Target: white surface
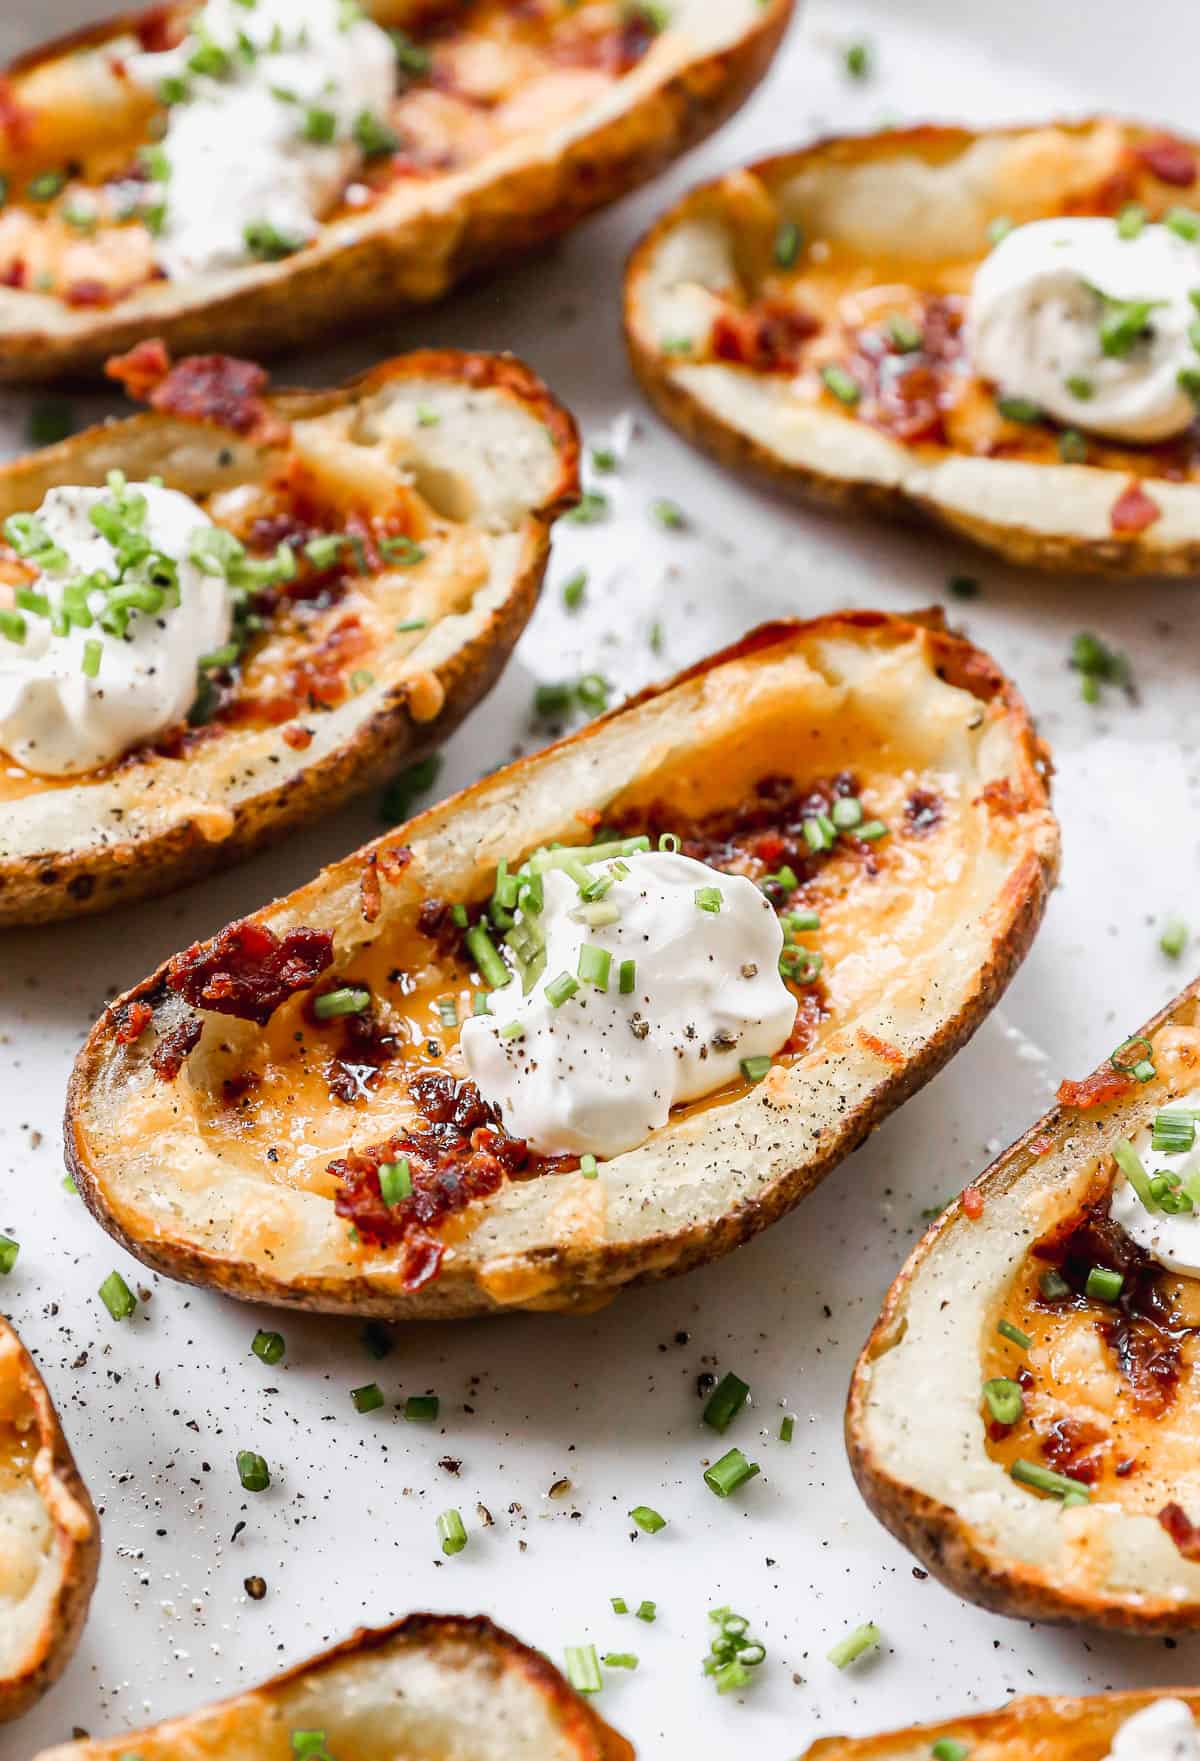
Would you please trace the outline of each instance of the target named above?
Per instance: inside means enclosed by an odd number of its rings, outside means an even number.
[[[1002,1702],[1012,1691],[1072,1691],[1195,1680],[1200,1640],[1169,1647],[1003,1622],[922,1581],[856,1497],[841,1446],[841,1407],[853,1357],[927,1206],[959,1186],[1040,1110],[1060,1074],[1082,1074],[1195,970],[1192,949],[1175,965],[1157,953],[1157,924],[1177,910],[1199,925],[1195,664],[1200,608],[1191,585],[1101,585],[1023,577],[950,542],[797,512],[730,481],[638,409],[617,335],[616,279],[624,253],[650,217],[690,180],[812,134],[907,116],[1026,117],[1103,105],[1193,123],[1195,15],[1163,0],[1140,28],[1115,0],[1080,9],[956,0],[820,5],[799,26],[766,88],[728,130],[660,185],[505,281],[379,331],[373,345],[287,366],[283,378],[334,377],[392,348],[427,342],[514,348],[536,364],[597,441],[638,421],[620,475],[604,479],[618,516],[604,525],[561,529],[545,602],[499,689],[448,750],[446,788],[538,738],[528,719],[533,681],[600,667],[625,690],[688,661],[766,616],[855,604],[909,610],[939,597],[952,573],[979,576],[984,597],[950,611],[1017,676],[1055,748],[1067,867],[1042,935],[1004,1006],[957,1061],[789,1219],[733,1257],[690,1278],[636,1293],[591,1320],[535,1318],[413,1330],[382,1365],[365,1355],[354,1324],[276,1316],[141,1276],[61,1188],[57,1124],[71,1056],[101,1004],[172,950],[298,881],[378,828],[368,802],[207,887],[92,924],[9,935],[1,949],[0,1226],[24,1245],[2,1297],[42,1364],[104,1518],[105,1560],[91,1620],[65,1682],[20,1726],[0,1732],[0,1757],[20,1761],[77,1725],[105,1734],[233,1691],[365,1623],[421,1607],[489,1613],[560,1660],[565,1642],[639,1652],[641,1669],[609,1677],[600,1707],[649,1756],[788,1758],[819,1732],[872,1729]],[[700,1427],[695,1375],[732,1368],[753,1384],[755,1408],[728,1433],[764,1470],[738,1497],[718,1503],[699,1478],[716,1440]],[[765,1640],[770,1657],[744,1701],[720,1700],[698,1671],[713,1603],[733,1603]],[[1072,633],[1085,626],[1132,656],[1142,698],[1084,706],[1066,660]],[[444,1416],[435,1430],[353,1412],[348,1390],[377,1376],[390,1398],[435,1388]],[[100,7],[24,0],[0,22],[0,47]],[[870,1616],[884,1629],[884,1652],[838,1675],[824,1653],[848,1626]],[[132,1324],[115,1327],[93,1293],[112,1266],[154,1295]],[[277,1484],[257,1499],[239,1492],[232,1458],[244,1446],[269,1456]],[[877,78],[857,86],[842,75],[838,45],[862,34],[877,44]],[[467,1552],[443,1562],[433,1519],[456,1504],[473,1532]],[[256,1325],[281,1326],[289,1358],[271,1371],[248,1354]],[[686,534],[659,530],[646,510],[662,496],[676,498],[693,521]],[[624,1513],[636,1501],[660,1508],[671,1525],[656,1537],[636,1536]],[[581,565],[592,572],[587,607],[571,617],[556,588]],[[655,1626],[609,1613],[611,1594],[659,1602]],[[249,1603],[241,1583],[253,1571],[268,1579],[267,1599]],[[782,1406],[798,1417],[791,1448],[775,1441]],[[656,620],[666,635],[661,658],[647,643]],[[481,1533],[476,1500],[496,1517]]]

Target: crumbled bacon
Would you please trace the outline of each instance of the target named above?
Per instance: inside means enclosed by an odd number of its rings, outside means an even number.
[[[151,1057],[151,1065],[157,1077],[162,1080],[174,1080],[179,1074],[185,1061],[198,1042],[202,1033],[203,1025],[198,1016],[190,1015],[160,1037]]]
[[[327,1065],[324,1073],[328,1090],[333,1097],[346,1104],[367,1098],[380,1068],[394,1057],[399,1049],[396,1037],[378,1020],[373,1007],[338,1019],[336,1023],[341,1035],[340,1049]]]
[[[714,320],[710,337],[710,349],[715,358],[747,367],[760,372],[793,373],[799,365],[804,344],[820,331],[822,325],[816,317],[784,300],[763,300],[743,310],[727,306]]]
[[[919,789],[911,792],[905,803],[905,819],[908,829],[914,834],[920,836],[932,831],[941,823],[944,809],[941,797],[929,790]]]
[[[1164,134],[1140,145],[1135,149],[1138,159],[1158,180],[1174,187],[1189,188],[1195,183],[1197,172],[1196,158],[1193,149],[1178,138]]]
[[[973,1221],[979,1220],[984,1214],[985,1202],[982,1192],[973,1185],[968,1185],[961,1194],[961,1203],[964,1214]]]
[[[1131,479],[1110,509],[1110,526],[1114,533],[1138,534],[1147,529],[1161,517],[1162,509],[1143,489],[1136,479]]]
[[[150,1006],[143,1001],[138,1000],[127,1004],[118,1016],[115,1037],[119,1044],[128,1045],[135,1043],[152,1020],[153,1012]]]
[[[1157,1514],[1157,1520],[1172,1541],[1182,1557],[1192,1562],[1200,1563],[1200,1526],[1193,1524],[1179,1504],[1173,1501],[1167,1503]]]
[[[265,1025],[277,1008],[290,996],[309,987],[333,962],[333,941],[331,933],[306,927],[289,930],[281,940],[270,929],[247,920],[229,925],[210,941],[196,944],[171,960],[166,973],[167,984],[194,1006]]]
[[[167,350],[159,339],[138,344],[129,354],[108,360],[105,370],[108,376],[124,383],[130,396],[149,403],[152,408],[191,421],[223,427],[260,445],[278,445],[287,439],[289,425],[272,410],[262,395],[269,380],[265,370],[254,363],[223,355],[189,356],[171,367]]]
[[[1082,1111],[1092,1110],[1127,1095],[1135,1085],[1135,1080],[1128,1072],[1120,1070],[1110,1062],[1082,1080],[1063,1079],[1058,1087],[1056,1098],[1059,1105]]]
[[[378,920],[382,907],[382,893],[378,867],[378,856],[373,852],[366,857],[363,866],[360,881],[360,906],[361,914],[365,922],[372,924]]]
[[[283,689],[269,696],[243,695],[229,707],[229,720],[285,723],[306,710],[333,709],[347,697],[352,664],[372,651],[374,640],[355,615],[346,615],[329,630],[325,636],[288,669]]]
[[[314,738],[313,731],[296,722],[283,726],[281,738],[290,749],[298,751],[306,750]]]
[[[1101,1471],[1107,1436],[1104,1430],[1088,1421],[1070,1417],[1064,1417],[1054,1421],[1039,1439],[1042,1456],[1053,1469],[1085,1484],[1093,1484]]]
[[[66,305],[76,308],[96,308],[112,304],[115,297],[115,290],[99,278],[81,278],[67,284],[61,293]]]

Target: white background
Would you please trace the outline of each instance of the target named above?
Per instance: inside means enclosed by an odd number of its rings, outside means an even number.
[[[89,1624],[67,1677],[30,1718],[0,1735],[0,1757],[21,1761],[77,1726],[109,1734],[237,1690],[350,1631],[419,1608],[488,1613],[560,1660],[566,1642],[639,1652],[637,1675],[608,1677],[601,1710],[649,1756],[788,1758],[820,1732],[871,1729],[1003,1702],[1008,1694],[1195,1680],[1200,1649],[1036,1629],[987,1616],[925,1580],[861,1506],[843,1459],[841,1413],[848,1372],[888,1282],[917,1235],[920,1211],[958,1187],[1039,1111],[1060,1074],[1082,1074],[1194,972],[1200,941],[1174,966],[1157,951],[1157,925],[1175,911],[1199,924],[1195,655],[1200,619],[1193,585],[1111,585],[1023,576],[944,540],[798,512],[723,477],[638,406],[618,338],[618,275],[627,249],[658,208],[693,180],[816,134],[904,118],[1005,119],[1109,107],[1187,126],[1194,121],[1197,26],[1190,5],[1096,0],[1085,9],[1026,0],[908,0],[839,6],[823,0],[797,26],[768,83],[728,130],[659,185],[503,282],[380,330],[370,346],[287,365],[291,379],[333,378],[393,350],[427,342],[516,349],[543,373],[595,442],[635,420],[609,523],[561,530],[543,604],[496,694],[451,744],[439,787],[461,786],[502,754],[538,743],[529,710],[534,681],[599,666],[625,690],[683,664],[767,616],[859,605],[906,611],[942,597],[951,573],[977,574],[983,597],[950,610],[1017,677],[1055,749],[1067,863],[1043,933],[1006,1002],[966,1051],[791,1218],[723,1264],[625,1299],[592,1319],[530,1318],[412,1329],[382,1365],[365,1355],[354,1323],[260,1312],[142,1275],[62,1189],[58,1123],[71,1057],[102,1004],[178,947],[299,882],[379,829],[373,801],[299,836],[250,865],[174,899],[77,926],[8,934],[0,945],[0,1226],[23,1244],[1,1299],[39,1358],[104,1521],[104,1565]],[[696,1374],[733,1368],[754,1385],[754,1407],[728,1435],[763,1465],[743,1494],[718,1503],[699,1478],[714,1439],[700,1428]],[[733,1603],[767,1644],[769,1660],[744,1700],[719,1699],[699,1672],[711,1604]],[[1066,662],[1072,633],[1085,626],[1132,656],[1141,699],[1086,707]],[[352,1411],[349,1388],[378,1376],[389,1397],[435,1389],[443,1418],[436,1430]],[[104,9],[80,0],[7,0],[0,51]],[[824,1658],[831,1641],[866,1617],[883,1627],[883,1653],[840,1675]],[[113,1266],[152,1295],[131,1324],[115,1326],[94,1294]],[[276,1484],[261,1498],[240,1492],[233,1457],[244,1446],[268,1456]],[[459,1505],[472,1533],[466,1553],[444,1562],[434,1541],[436,1513]],[[877,75],[856,85],[842,72],[841,47],[861,36],[875,45]],[[289,1357],[270,1371],[248,1353],[256,1325],[282,1327]],[[662,495],[676,497],[693,522],[685,535],[659,531],[646,508]],[[624,1512],[637,1501],[660,1508],[671,1526],[655,1538],[634,1535]],[[578,565],[592,575],[586,609],[568,616],[556,589]],[[612,1594],[659,1603],[654,1626],[610,1614]],[[11,400],[8,444],[21,444],[25,405]],[[782,1407],[798,1420],[791,1448],[775,1441]],[[268,1580],[261,1604],[243,1595],[248,1573]],[[646,641],[655,619],[667,632],[662,660]],[[912,1399],[937,1400],[935,1379]]]

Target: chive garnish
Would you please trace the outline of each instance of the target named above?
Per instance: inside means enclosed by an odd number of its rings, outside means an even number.
[[[850,1631],[828,1651],[827,1659],[840,1669],[844,1668],[868,1650],[878,1647],[881,1641],[881,1631],[875,1623],[866,1623]]]
[[[855,406],[862,396],[862,389],[858,383],[844,367],[836,364],[828,364],[821,369],[821,377],[825,386],[838,401],[847,406]]]
[[[594,1643],[576,1646],[566,1646],[565,1651],[565,1670],[569,1683],[577,1692],[588,1694],[599,1692],[602,1686],[602,1681],[598,1657]]]
[[[613,1612],[619,1615],[623,1615],[629,1612],[627,1603],[624,1598],[618,1596],[610,1598],[610,1604]]]
[[[797,260],[802,243],[801,229],[795,222],[786,221],[780,224],[776,234],[774,249],[774,260],[777,266],[785,269],[793,267]]]
[[[1120,1044],[1110,1056],[1110,1062],[1120,1073],[1132,1075],[1140,1082],[1147,1082],[1156,1075],[1153,1046],[1144,1036],[1136,1035]],[[1132,1053],[1131,1057],[1125,1055]]]
[[[465,939],[466,946],[483,981],[493,990],[504,988],[511,981],[509,970],[494,944],[487,928],[483,923],[477,923],[468,930]]]
[[[618,988],[620,994],[627,995],[634,993],[636,982],[636,963],[632,958],[620,962],[618,973]]]
[[[706,1404],[703,1414],[703,1422],[721,1434],[725,1432],[733,1419],[745,1404],[750,1394],[750,1387],[734,1373],[726,1373]]]
[[[594,1154],[587,1152],[580,1156],[580,1171],[583,1178],[594,1179],[598,1177],[598,1163]]]
[[[1124,205],[1119,211],[1116,222],[1116,230],[1119,237],[1125,241],[1138,237],[1144,229],[1147,219],[1147,210],[1139,204],[1130,202]]]
[[[767,1054],[741,1059],[739,1066],[741,1073],[745,1080],[753,1084],[757,1084],[765,1078],[771,1068],[772,1060]]]
[[[579,569],[562,586],[561,593],[564,606],[569,610],[575,610],[582,604],[585,594],[589,575],[585,569]]]
[[[1116,1301],[1120,1295],[1124,1284],[1124,1275],[1112,1269],[1094,1265],[1089,1271],[1085,1286],[1086,1294],[1093,1299],[1111,1303]]]
[[[579,979],[602,992],[607,992],[612,958],[611,953],[593,944],[585,943],[581,945],[577,970]]]
[[[1009,1378],[990,1378],[984,1382],[982,1392],[985,1403],[992,1418],[998,1423],[1005,1425],[1015,1424],[1023,1414],[1024,1406],[1021,1388],[1017,1382]]]
[[[760,1472],[759,1464],[750,1462],[739,1448],[733,1448],[704,1471],[704,1482],[717,1497],[725,1498]]]
[[[639,1660],[636,1654],[625,1652],[609,1652],[604,1654],[602,1661],[606,1668],[617,1668],[631,1670],[636,1670],[639,1664]]]
[[[396,1161],[381,1163],[379,1167],[379,1181],[381,1194],[386,1205],[394,1207],[412,1195],[413,1189],[410,1164],[408,1158],[400,1158]]]
[[[1032,1344],[1031,1337],[1005,1318],[1002,1318],[997,1324],[996,1332],[1011,1341],[1023,1350],[1028,1350]]]
[[[238,1452],[236,1459],[239,1479],[244,1490],[255,1493],[264,1491],[270,1486],[270,1474],[267,1462],[263,1456],[255,1452],[244,1450]]]
[[[1038,1464],[1019,1459],[1010,1466],[1010,1476],[1018,1482],[1059,1497],[1075,1494],[1081,1495],[1080,1501],[1086,1501],[1091,1497],[1088,1488],[1081,1482],[1048,1469]]]
[[[1182,954],[1187,944],[1190,932],[1186,923],[1177,916],[1167,919],[1160,936],[1159,945],[1161,951],[1170,959],[1178,959]]]
[[[934,1761],[966,1761],[971,1751],[967,1745],[956,1739],[947,1737],[936,1740],[931,1747],[930,1754]]]
[[[356,1411],[362,1415],[381,1408],[385,1402],[384,1394],[377,1383],[373,1382],[351,1390],[351,1399]]]
[[[1048,1270],[1039,1276],[1039,1293],[1043,1300],[1051,1302],[1059,1301],[1071,1294],[1071,1287],[1058,1271]]]
[[[252,1342],[252,1353],[266,1365],[273,1366],[282,1361],[286,1351],[286,1345],[283,1335],[274,1331],[258,1330]]]
[[[635,1612],[635,1617],[648,1624],[655,1623],[657,1607],[655,1602],[650,1600],[642,1600]]]
[[[667,1520],[653,1508],[640,1504],[629,1511],[629,1516],[639,1530],[647,1534],[656,1534],[667,1526]]]
[[[545,997],[554,1009],[560,1007],[579,991],[579,981],[568,972],[563,972],[545,986]]]
[[[897,313],[890,316],[888,322],[889,335],[895,349],[902,353],[914,352],[921,348],[923,337],[922,330],[915,322],[905,315]]]
[[[19,1243],[13,1238],[0,1234],[0,1275],[7,1275],[11,1273],[17,1262],[20,1250]]]
[[[712,914],[717,914],[722,910],[723,896],[719,888],[710,886],[695,889],[694,902],[701,911]]]
[[[1023,424],[1031,424],[1040,421],[1043,413],[1039,405],[1029,399],[1013,396],[998,396],[995,403],[1001,416],[1007,420]]]
[[[363,987],[344,986],[325,993],[315,998],[312,1005],[313,1015],[318,1020],[323,1021],[366,1012],[370,1007],[370,991]]]
[[[404,1419],[409,1422],[436,1422],[440,1411],[440,1398],[436,1395],[414,1395],[406,1398],[404,1409]]]
[[[1151,1186],[1150,1180],[1140,1159],[1128,1140],[1120,1139],[1114,1144],[1112,1153],[1116,1162],[1145,1209],[1152,1212],[1158,1208]]]
[[[456,1509],[450,1509],[438,1516],[436,1523],[436,1531],[441,1544],[441,1549],[444,1555],[453,1556],[463,1551],[467,1544],[468,1537],[460,1512]]]
[[[781,1421],[779,1432],[779,1441],[789,1445],[793,1440],[795,1421],[793,1415],[786,1414]]]
[[[119,1272],[114,1270],[104,1280],[99,1288],[99,1294],[114,1321],[122,1321],[132,1316],[137,1306],[137,1299]]]
[[[1196,1115],[1189,1111],[1165,1109],[1156,1113],[1153,1121],[1151,1146],[1154,1151],[1169,1154],[1183,1154],[1192,1151],[1196,1140]]]

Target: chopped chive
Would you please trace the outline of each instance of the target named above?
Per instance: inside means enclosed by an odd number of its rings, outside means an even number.
[[[774,249],[774,262],[780,268],[790,268],[795,266],[804,239],[800,228],[795,222],[787,221],[780,224],[776,234]]]
[[[1058,448],[1060,459],[1064,462],[1076,464],[1086,463],[1088,456],[1088,445],[1084,436],[1078,429],[1067,429],[1060,434],[1058,440]]]
[[[137,1306],[137,1299],[119,1272],[113,1271],[104,1280],[99,1288],[99,1294],[114,1321],[122,1321],[132,1316]]]
[[[778,871],[765,875],[759,883],[763,890],[773,886],[784,891],[794,891],[799,885],[798,879],[793,869],[788,865],[783,865]]]
[[[424,618],[413,618],[402,621],[395,626],[396,633],[407,633],[425,629],[428,625],[428,620]]]
[[[612,448],[600,446],[594,446],[591,450],[591,461],[594,469],[602,473],[610,473],[616,470],[618,461],[616,452]]]
[[[602,1680],[599,1661],[594,1643],[577,1646],[566,1646],[565,1651],[565,1670],[569,1683],[577,1692],[588,1694],[599,1692],[602,1686]]]
[[[1058,1271],[1048,1270],[1039,1276],[1039,1292],[1043,1300],[1052,1302],[1061,1300],[1071,1294],[1071,1287]]]
[[[802,829],[805,840],[812,852],[818,854],[831,849],[836,841],[837,829],[830,818],[822,812],[803,820]]]
[[[848,44],[844,53],[844,63],[847,76],[857,80],[863,80],[870,76],[871,68],[871,52],[867,43],[861,41]]]
[[[362,987],[344,986],[322,994],[313,1000],[312,1008],[314,1017],[321,1021],[352,1015],[364,1013],[370,1008],[370,991]]]
[[[381,1163],[379,1167],[379,1180],[381,1195],[389,1208],[398,1205],[404,1200],[412,1196],[413,1188],[409,1158],[401,1158],[396,1161]]]
[[[582,492],[578,504],[562,517],[574,523],[588,524],[600,521],[607,515],[609,508],[608,496],[601,492],[592,490]]]
[[[1023,1396],[1019,1384],[1010,1378],[1000,1377],[984,1381],[982,1392],[985,1403],[992,1418],[999,1424],[1008,1425],[1016,1424],[1024,1412]]]
[[[1173,206],[1163,215],[1163,224],[1176,235],[1188,242],[1200,242],[1200,212],[1181,206]]]
[[[256,1493],[264,1491],[270,1486],[270,1474],[267,1462],[262,1455],[248,1450],[238,1451],[236,1459],[239,1479],[244,1490]]]
[[[931,1747],[930,1753],[934,1761],[967,1761],[970,1751],[968,1746],[960,1741],[949,1737],[938,1739]]]
[[[1136,1075],[1141,1066],[1153,1061],[1153,1045],[1143,1036],[1135,1035],[1118,1046],[1110,1057],[1111,1065],[1122,1073]],[[1127,1057],[1126,1053],[1132,1053],[1132,1057]],[[1138,1049],[1144,1047],[1144,1053]]]
[[[610,1604],[613,1612],[619,1615],[623,1615],[629,1612],[627,1603],[624,1598],[618,1596],[610,1598]]]
[[[477,923],[468,930],[465,939],[467,949],[475,963],[481,977],[492,990],[505,988],[510,980],[510,972],[495,945],[485,924]]]
[[[820,952],[797,946],[786,946],[780,955],[779,970],[784,978],[800,985],[809,985],[815,982],[823,970],[823,956]]]
[[[634,993],[636,982],[636,962],[632,958],[620,962],[619,968],[618,984],[619,994],[628,995]]]
[[[5,608],[0,608],[0,633],[13,643],[24,644],[27,632],[27,625],[25,617],[21,613]]]
[[[640,1505],[628,1511],[629,1516],[639,1530],[647,1534],[656,1534],[667,1526],[667,1520],[651,1507]]]
[[[1003,1317],[997,1324],[996,1332],[1024,1350],[1028,1350],[1032,1342],[1030,1336]]]
[[[1094,383],[1091,379],[1081,375],[1069,375],[1064,382],[1066,387],[1073,397],[1080,401],[1088,401],[1093,397],[1095,388]]]
[[[652,516],[659,525],[671,530],[682,530],[687,524],[687,517],[676,502],[666,499],[658,499],[651,504],[650,511]]]
[[[741,1059],[739,1066],[741,1073],[745,1080],[753,1084],[757,1084],[765,1078],[772,1066],[772,1060],[770,1056],[764,1055]]]
[[[781,1421],[779,1432],[779,1440],[784,1443],[789,1444],[793,1441],[795,1421],[793,1415],[787,1414]]]
[[[14,1239],[5,1235],[0,1235],[0,1275],[7,1275],[11,1273],[17,1262],[20,1250],[19,1243]]]
[[[864,816],[861,803],[856,797],[843,797],[833,802],[829,816],[837,830],[847,830],[854,829],[862,823]]]
[[[1012,396],[1001,396],[996,398],[996,405],[1000,415],[1007,420],[1023,424],[1031,424],[1040,421],[1043,413],[1039,405],[1029,399]]]
[[[1190,1112],[1170,1109],[1157,1111],[1153,1121],[1151,1146],[1153,1150],[1168,1154],[1183,1154],[1191,1151],[1196,1143],[1196,1115]]]
[[[102,642],[96,638],[87,638],[83,644],[81,669],[85,677],[94,678],[98,676],[100,670],[102,655]]]
[[[413,1395],[406,1398],[404,1409],[404,1419],[409,1422],[433,1422],[437,1420],[440,1410],[440,1398],[436,1395]]]
[[[274,1331],[258,1330],[252,1342],[252,1353],[265,1364],[273,1366],[282,1361],[286,1351],[286,1345],[283,1335]]]
[[[1100,326],[1101,350],[1106,357],[1119,358],[1127,356],[1149,328],[1152,311],[1162,302],[1148,300],[1108,301]]]
[[[580,1156],[580,1172],[584,1178],[593,1179],[598,1177],[598,1163],[594,1154],[587,1152]]]
[[[385,1402],[384,1394],[377,1383],[373,1382],[351,1390],[351,1399],[356,1411],[361,1414],[369,1413],[383,1406]]]
[[[441,1024],[446,1029],[452,1029],[458,1025],[458,1004],[455,998],[448,996],[436,999],[436,1007]]]
[[[1149,1178],[1139,1157],[1128,1140],[1120,1139],[1114,1144],[1112,1152],[1115,1160],[1145,1209],[1152,1211],[1158,1209]]]
[[[862,397],[862,388],[845,368],[836,364],[828,364],[821,369],[821,377],[825,386],[838,401],[847,406],[854,406]]]
[[[1081,1494],[1084,1501],[1090,1498],[1089,1490],[1083,1483],[1034,1463],[1019,1459],[1010,1466],[1010,1476],[1019,1483],[1062,1497],[1072,1493]]]
[[[865,1623],[852,1630],[834,1645],[827,1654],[827,1659],[840,1669],[844,1668],[870,1649],[878,1647],[881,1641],[881,1631],[875,1623]]]
[[[856,835],[862,840],[870,842],[878,841],[888,834],[888,826],[876,818],[861,825],[857,830]]]
[[[888,322],[888,331],[894,347],[901,353],[910,353],[920,349],[923,339],[922,329],[906,315],[895,313],[890,316]]]
[[[706,1404],[703,1414],[703,1422],[721,1434],[725,1432],[733,1419],[745,1404],[750,1394],[750,1387],[734,1373],[725,1374]]]
[[[436,1521],[436,1531],[441,1544],[441,1549],[444,1555],[453,1556],[464,1550],[467,1545],[468,1538],[460,1512],[456,1509],[451,1509],[439,1515]]]
[[[1169,958],[1178,959],[1183,953],[1189,938],[1189,930],[1187,924],[1179,917],[1171,917],[1164,926],[1159,941],[1160,950]]]
[[[1089,1270],[1085,1286],[1086,1294],[1091,1298],[1111,1303],[1116,1301],[1120,1295],[1124,1284],[1124,1275],[1109,1268],[1094,1266]]]
[[[717,1497],[725,1498],[760,1472],[759,1464],[749,1462],[741,1450],[734,1447],[704,1471],[704,1482]]]
[[[561,593],[564,606],[569,610],[576,610],[582,603],[585,596],[588,580],[587,570],[579,569],[562,586]]]
[[[1139,204],[1130,202],[1124,205],[1119,211],[1116,222],[1116,230],[1119,237],[1125,241],[1138,237],[1144,229],[1147,219],[1147,210]]]
[[[699,909],[710,914],[717,914],[722,910],[723,896],[719,888],[708,886],[696,889],[693,900]]]
[[[1012,232],[1014,223],[1007,217],[1001,216],[993,219],[989,224],[987,230],[989,241],[993,247],[997,245]]]
[[[639,1664],[639,1660],[636,1654],[625,1652],[609,1652],[604,1654],[602,1661],[606,1668],[617,1668],[631,1670],[636,1670]]]
[[[589,984],[601,992],[607,992],[612,959],[611,953],[593,944],[585,943],[581,945],[577,970],[579,979],[584,983]]]
[[[957,575],[949,578],[947,585],[947,591],[954,597],[961,599],[973,599],[979,596],[981,590],[979,580],[973,577],[962,575]]]
[[[508,1042],[525,1037],[525,1026],[520,1022],[515,1020],[505,1024],[499,1031],[499,1036],[502,1041]]]
[[[577,979],[568,972],[563,972],[544,987],[547,1001],[555,1008],[560,1007],[578,992],[580,987]]]
[[[635,1617],[648,1624],[653,1624],[656,1618],[657,1606],[655,1602],[650,1600],[642,1600],[635,1612]]]
[[[818,912],[811,910],[793,910],[784,914],[782,921],[787,930],[794,933],[799,933],[817,930],[821,927],[821,920]]]

